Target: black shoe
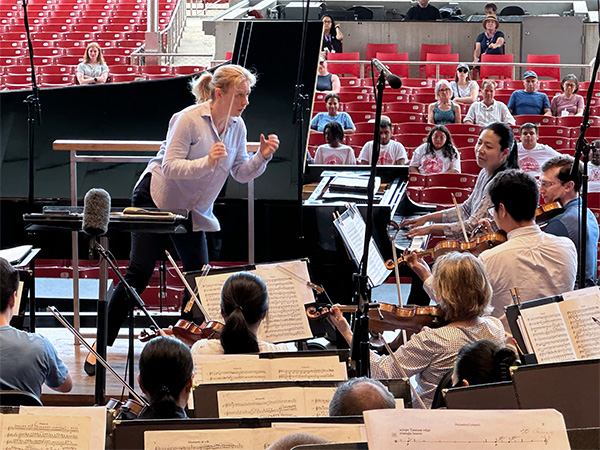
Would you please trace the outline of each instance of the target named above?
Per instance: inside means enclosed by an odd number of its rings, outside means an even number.
[[[96,372],[95,368],[95,364],[88,363],[87,359],[84,363],[84,370],[88,376],[95,376]]]

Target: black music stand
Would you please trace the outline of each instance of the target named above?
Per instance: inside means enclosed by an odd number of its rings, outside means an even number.
[[[108,231],[115,231],[165,233],[185,233],[186,229],[183,224],[187,219],[184,215],[159,216],[123,215],[123,208],[111,208],[110,218],[108,226]],[[81,231],[83,220],[83,207],[45,207],[43,213],[29,213],[23,215],[26,231],[30,232],[49,231]],[[106,360],[107,309],[106,292],[106,283],[108,276],[108,265],[106,260],[101,260],[100,269],[100,287],[98,307],[97,330],[97,353]],[[99,405],[105,405],[106,369],[98,364],[96,368],[95,393],[95,403]],[[108,238],[103,236],[100,243],[104,247],[108,247]]]

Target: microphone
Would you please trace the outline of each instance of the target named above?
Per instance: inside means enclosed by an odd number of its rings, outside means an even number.
[[[89,257],[91,261],[93,255],[94,243],[97,237],[104,235],[108,230],[108,226],[110,213],[111,201],[110,195],[103,189],[98,189],[94,188],[89,190],[85,195],[84,202],[82,229],[85,233],[91,237],[90,242]]]
[[[376,67],[377,71],[383,75],[392,89],[399,89],[402,85],[401,79],[396,75],[391,72],[388,67],[383,64],[382,62],[375,58],[372,59],[372,64]]]

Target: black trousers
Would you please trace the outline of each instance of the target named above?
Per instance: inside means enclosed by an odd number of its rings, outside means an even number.
[[[152,276],[159,253],[164,251],[166,247],[166,239],[170,238],[182,262],[184,271],[190,271],[201,270],[204,265],[208,263],[208,254],[205,232],[193,232],[190,219],[188,226],[188,232],[184,234],[175,234],[169,235],[146,233],[132,233],[131,238],[130,264],[124,277],[127,282],[140,294],[145,290]],[[126,320],[132,304],[124,284],[119,282],[108,302],[108,321],[107,343],[112,346],[122,325]],[[151,173],[148,173],[136,187],[132,197],[132,205],[139,207],[157,207],[151,198],[150,191]]]

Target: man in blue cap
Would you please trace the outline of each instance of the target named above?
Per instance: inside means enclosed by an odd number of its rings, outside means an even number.
[[[522,115],[526,114],[537,115],[546,115],[551,116],[550,102],[546,94],[537,91],[538,87],[538,75],[533,71],[526,71],[523,77],[524,86],[524,90],[514,91],[510,98],[507,106],[513,115]]]

